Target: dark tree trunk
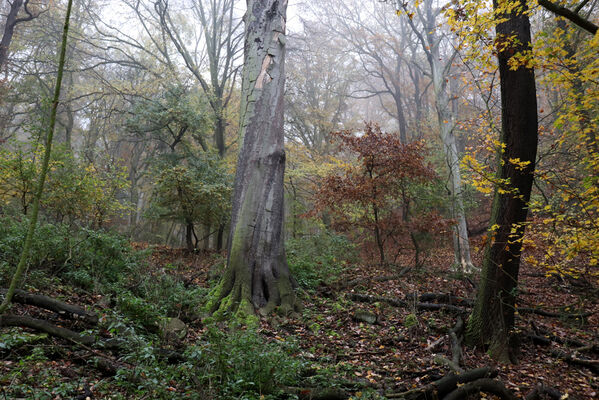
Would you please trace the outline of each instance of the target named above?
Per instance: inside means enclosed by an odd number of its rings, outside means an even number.
[[[219,252],[223,249],[224,238],[225,228],[226,225],[222,222],[219,226],[217,234],[216,245],[216,251]]]
[[[186,247],[189,252],[194,250],[193,234],[194,232],[193,233],[194,226],[193,228],[193,223],[189,221],[186,221]]]
[[[225,141],[225,131],[226,123],[224,114],[222,109],[219,105],[219,109],[215,112],[216,116],[214,135],[215,144],[218,151],[220,157],[223,158],[225,154],[226,150]]]
[[[498,229],[494,229],[494,238],[488,246],[484,255],[482,276],[474,310],[469,320],[467,335],[470,343],[489,347],[489,353],[495,358],[504,361],[514,360],[509,343],[511,331],[514,325],[514,309],[516,300],[521,247],[521,241],[524,231],[535,166],[538,134],[536,92],[534,70],[521,66],[515,70],[510,69],[508,62],[512,55],[531,48],[530,22],[527,15],[516,10],[526,8],[525,2],[520,0],[517,9],[506,15],[507,21],[498,24],[496,30],[498,41],[503,50],[498,53],[501,93],[502,117],[502,142],[506,145],[501,157],[499,176],[502,182],[510,182],[495,193],[490,224]],[[525,168],[519,168],[509,159],[518,159],[523,162],[530,162]],[[515,35],[515,42],[504,46],[506,38]]]
[[[2,38],[0,41],[0,72],[6,63],[8,57],[8,53],[11,41],[14,33],[14,29],[18,21],[17,16],[20,9],[23,3],[23,0],[13,0],[7,17]]]
[[[292,285],[285,255],[283,234],[284,194],[283,180],[285,164],[283,125],[283,104],[286,8],[287,0],[248,0],[245,18],[245,48],[240,119],[243,144],[239,155],[235,180],[228,262],[224,276],[216,290],[216,296],[209,305],[212,312],[232,311],[239,316],[253,315],[257,309],[261,314],[267,314],[278,306],[283,313],[293,311],[298,305]]]
[[[402,101],[402,97],[401,88],[397,87],[395,92],[393,96],[396,107],[397,113],[399,130],[400,136],[400,140],[402,144],[408,144],[407,133],[407,123],[404,112]]]

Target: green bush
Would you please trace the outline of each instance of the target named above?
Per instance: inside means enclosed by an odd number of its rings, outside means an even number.
[[[286,244],[287,257],[291,273],[298,282],[301,287],[309,290],[314,289],[323,283],[334,281],[339,278],[348,265],[356,260],[357,254],[355,247],[345,236],[326,232],[322,232],[316,235],[308,236],[296,239],[289,239]]]
[[[76,285],[88,289],[98,289],[112,285],[123,279],[128,279],[138,267],[140,259],[139,254],[132,250],[127,239],[115,233],[101,230],[93,230],[65,224],[52,224],[40,220],[33,242],[29,258],[29,271],[44,270],[51,274],[59,276]],[[20,255],[28,223],[27,219],[19,220],[3,216],[0,220],[0,273],[5,281],[10,278]]]

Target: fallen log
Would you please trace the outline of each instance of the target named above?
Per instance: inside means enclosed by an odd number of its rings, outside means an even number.
[[[8,315],[0,315],[0,326],[11,327],[26,327],[47,333],[50,335],[68,340],[85,345],[92,345],[95,341],[95,337],[87,335],[83,335],[65,328],[59,327],[46,321],[26,316]]]
[[[12,301],[16,303],[35,306],[52,311],[60,315],[71,319],[80,320],[92,325],[96,325],[98,322],[98,317],[95,313],[87,311],[81,307],[74,305],[65,303],[56,299],[44,295],[32,294],[22,290],[17,289],[12,299]],[[0,289],[0,294],[5,295],[8,289]]]

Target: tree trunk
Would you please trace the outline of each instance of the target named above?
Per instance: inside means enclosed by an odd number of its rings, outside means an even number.
[[[0,41],[0,72],[6,63],[8,58],[8,54],[11,41],[14,34],[14,29],[17,23],[17,16],[20,9],[23,3],[23,0],[13,0],[7,17],[2,38]]]
[[[190,221],[186,221],[186,236],[185,234],[186,242],[186,246],[187,250],[191,252],[194,250],[193,235],[193,223]]]
[[[211,230],[212,228],[210,224],[206,224],[204,227],[203,247],[204,250],[209,250],[210,246],[210,242]]]
[[[216,290],[214,299],[209,305],[210,311],[216,313],[231,311],[241,318],[254,314],[257,309],[262,314],[267,314],[277,307],[284,313],[290,312],[297,308],[298,304],[291,281],[284,250],[283,232],[284,198],[283,180],[285,164],[283,125],[283,99],[284,81],[285,31],[287,0],[248,0],[245,18],[245,48],[240,119],[243,144],[239,155],[235,181],[228,262],[225,274]]]
[[[444,76],[441,71],[442,67],[435,61],[432,66],[433,71],[433,84],[435,96],[435,102],[441,139],[443,143],[443,148],[449,174],[449,186],[452,218],[456,221],[453,231],[454,255],[455,261],[452,269],[461,271],[467,273],[471,273],[476,269],[472,263],[470,253],[468,233],[462,194],[461,173],[459,167],[459,158],[457,149],[456,140],[453,130],[455,125],[455,117],[451,111],[451,107]],[[439,59],[438,54],[434,54],[434,60]]]
[[[219,252],[223,249],[224,238],[225,228],[226,225],[222,222],[219,226],[217,234],[216,243],[216,251]]]
[[[483,270],[474,310],[469,320],[467,336],[470,343],[489,347],[490,356],[503,361],[513,360],[509,342],[510,334],[514,324],[514,310],[516,298],[521,247],[534,173],[538,136],[536,92],[534,70],[521,66],[515,70],[510,69],[508,62],[512,54],[531,49],[530,23],[526,11],[526,3],[520,0],[515,8],[505,16],[508,20],[498,24],[496,28],[498,42],[505,41],[507,37],[515,36],[514,42],[505,46],[501,43],[504,50],[498,53],[501,94],[502,118],[502,142],[506,147],[500,156],[501,164],[498,174],[500,181],[508,183],[495,192],[490,224],[496,228],[493,240],[487,247],[483,261]],[[518,159],[522,162],[530,162],[525,168],[518,167],[509,159]],[[497,9],[497,1],[493,5]]]

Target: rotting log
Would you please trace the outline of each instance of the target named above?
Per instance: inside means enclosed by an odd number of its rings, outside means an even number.
[[[65,303],[56,299],[43,295],[29,293],[23,290],[16,289],[12,301],[16,303],[35,306],[51,311],[68,318],[76,320],[80,320],[89,324],[94,325],[98,324],[98,317],[95,313],[90,312],[79,306]],[[0,294],[5,295],[8,289],[0,289]]]
[[[46,321],[26,316],[8,315],[0,315],[0,326],[9,327],[25,327],[47,333],[50,335],[68,340],[85,345],[92,345],[95,341],[95,337],[87,335],[82,335],[71,330],[54,325]]]

